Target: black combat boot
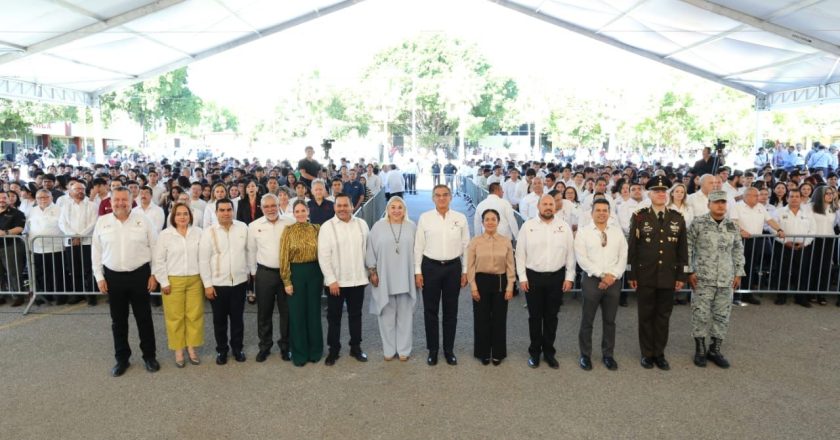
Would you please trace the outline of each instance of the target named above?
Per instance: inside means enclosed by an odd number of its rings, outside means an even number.
[[[712,338],[712,343],[707,354],[707,358],[719,367],[725,369],[730,367],[730,364],[721,353],[720,348],[723,341],[717,338]]]
[[[696,366],[701,367],[706,367],[707,363],[707,359],[706,358],[707,354],[705,342],[705,337],[695,337],[695,353],[693,361]]]

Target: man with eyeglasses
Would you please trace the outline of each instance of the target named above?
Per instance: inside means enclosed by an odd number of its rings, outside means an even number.
[[[625,237],[621,229],[609,223],[610,213],[610,204],[604,199],[596,199],[592,205],[592,223],[580,229],[577,234],[574,245],[577,264],[582,268],[581,286],[583,302],[579,338],[580,355],[579,362],[580,367],[587,371],[591,370],[592,335],[593,323],[598,309],[600,306],[603,322],[602,347],[602,360],[607,369],[615,370],[619,367],[613,356],[616,329],[615,318],[618,310],[621,287],[620,279],[624,272],[627,263],[628,247]]]

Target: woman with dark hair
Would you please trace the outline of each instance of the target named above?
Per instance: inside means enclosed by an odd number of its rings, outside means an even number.
[[[763,174],[763,178],[762,180],[766,186],[766,187],[771,188],[775,183],[775,179],[772,172],[768,171]]]
[[[173,184],[170,188],[168,192],[163,198],[162,203],[162,207],[164,211],[164,218],[169,218],[169,214],[174,206],[178,201],[180,195],[184,193],[183,189],[177,184]]]
[[[475,323],[474,324],[474,356],[480,360],[483,365],[487,365],[491,362],[498,366],[506,356],[506,325],[508,302],[513,296],[513,284],[515,280],[513,249],[510,239],[497,233],[500,217],[498,211],[488,208],[482,214],[482,222],[484,233],[473,238],[468,246],[466,258],[467,266],[467,277],[471,290]]]
[[[247,182],[245,189],[245,194],[239,202],[236,212],[236,219],[248,225],[253,221],[263,216],[263,215],[260,205],[260,199],[262,194],[260,186],[256,180],[252,179]]]
[[[802,204],[802,209],[809,210],[811,209],[812,199],[811,199],[814,193],[814,185],[808,182],[804,182],[799,187],[800,193],[803,201]]]
[[[217,218],[215,213],[216,209],[216,202],[222,199],[229,198],[228,190],[224,183],[217,183],[212,186],[210,199],[206,205],[203,215],[203,224],[199,225],[203,230],[211,226],[217,222]],[[237,207],[234,203],[234,208]],[[236,212],[235,208],[234,213]]]
[[[814,191],[811,201],[811,207],[816,225],[816,230],[813,244],[810,248],[811,255],[809,259],[810,265],[810,283],[809,290],[828,291],[831,274],[832,262],[836,262],[837,258],[835,227],[838,223],[838,214],[833,207],[836,199],[836,189],[824,185],[819,187]],[[826,295],[818,294],[809,298],[811,302],[817,302],[821,305],[827,305]]]
[[[280,256],[280,271],[289,305],[290,346],[293,364],[300,367],[308,362],[317,363],[323,355],[324,346],[321,319],[321,294],[323,290],[323,276],[317,259],[319,226],[308,222],[309,210],[305,201],[297,200],[293,206],[294,224],[285,228],[281,237]]]
[[[787,205],[787,195],[788,189],[786,183],[782,181],[778,181],[773,187],[770,197],[769,204],[775,208],[781,208]]]
[[[185,366],[184,348],[187,349],[190,363],[198,365],[200,360],[196,351],[204,342],[204,288],[199,273],[199,245],[201,237],[201,229],[193,225],[193,213],[187,204],[177,203],[172,208],[173,214],[169,219],[170,227],[161,232],[155,246],[152,267],[156,279],[160,282],[167,336],[169,348],[174,351],[176,367],[181,368]]]
[[[578,226],[580,211],[580,203],[578,197],[576,188],[573,186],[568,186],[563,193],[563,197],[565,200],[564,205],[567,209],[566,216],[566,220],[573,229],[573,231],[576,231]]]

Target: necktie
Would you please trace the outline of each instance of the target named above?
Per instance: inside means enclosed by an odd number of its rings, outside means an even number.
[[[664,223],[664,212],[659,212],[658,214],[658,218],[660,226]]]

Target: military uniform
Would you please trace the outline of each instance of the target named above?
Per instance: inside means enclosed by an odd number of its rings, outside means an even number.
[[[743,244],[738,227],[732,220],[726,218],[718,224],[708,213],[695,219],[687,233],[690,271],[697,276],[697,285],[692,298],[692,336],[704,338],[708,336],[722,340],[725,338],[729,323],[733,292],[732,285],[734,277],[745,277]]]
[[[678,211],[664,208],[658,212],[651,206],[636,211],[631,218],[628,241],[628,261],[630,265],[628,280],[637,282],[639,330],[639,339],[644,366],[646,360],[659,359],[668,369],[664,359],[664,351],[668,338],[670,316],[673,308],[673,300],[676,281],[686,282],[687,256],[686,228],[684,218]],[[669,188],[670,184],[666,178],[659,176],[648,181],[647,190]]]

